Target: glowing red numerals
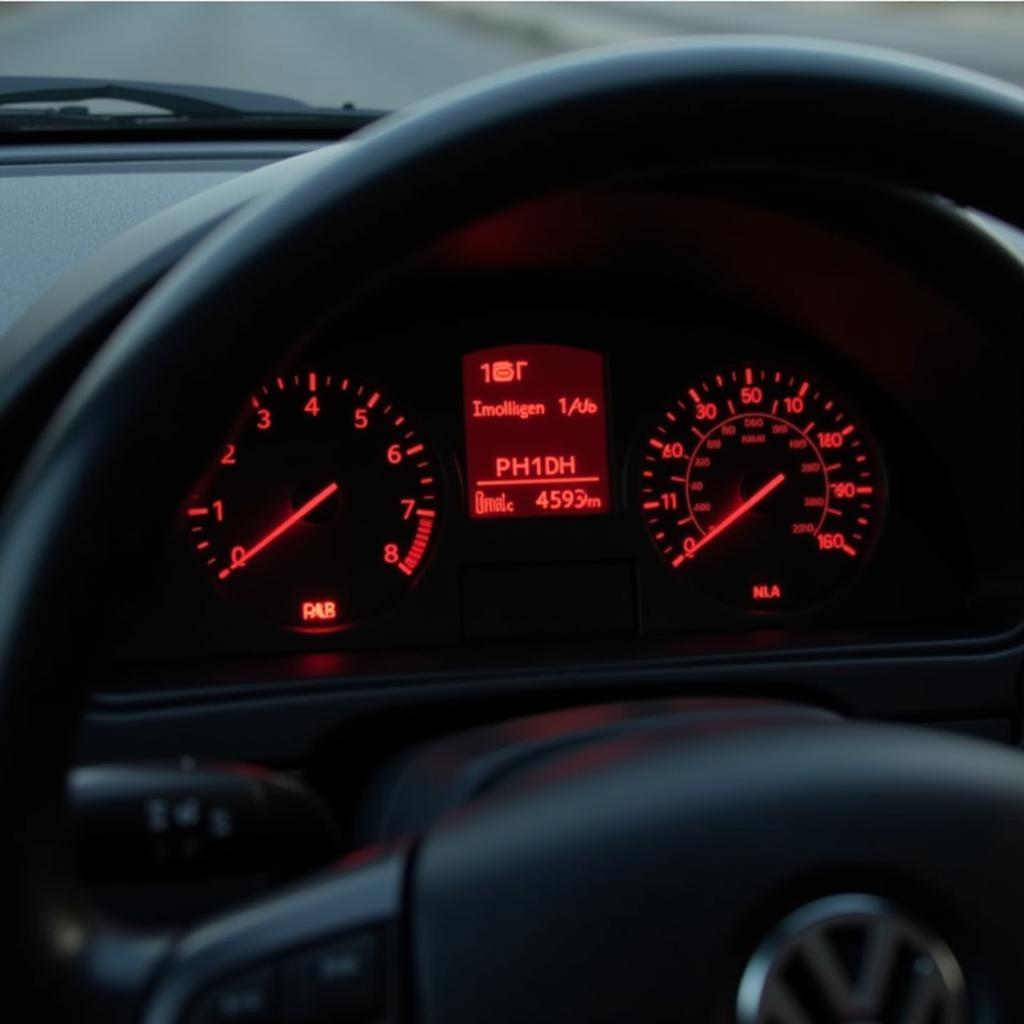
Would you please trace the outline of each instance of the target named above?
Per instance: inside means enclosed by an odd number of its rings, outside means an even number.
[[[471,353],[462,358],[466,431],[469,510],[473,518],[598,514],[608,510],[609,494],[603,355],[567,346],[532,344],[507,346]]]
[[[305,601],[301,602],[300,616],[302,621],[307,623],[326,622],[332,622],[338,619],[338,613],[337,602],[330,600],[323,600],[319,601]]]

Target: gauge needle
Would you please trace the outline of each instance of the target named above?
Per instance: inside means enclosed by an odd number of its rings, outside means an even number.
[[[703,547],[754,508],[785,481],[785,474],[780,472],[760,488],[752,495],[723,519],[712,527],[708,531],[689,551],[685,553],[685,558],[691,558]]]
[[[232,561],[231,565],[219,572],[218,577],[225,580],[234,570],[244,566],[257,554],[266,548],[336,492],[339,488],[337,482],[332,482],[311,498],[279,524],[254,545]]]

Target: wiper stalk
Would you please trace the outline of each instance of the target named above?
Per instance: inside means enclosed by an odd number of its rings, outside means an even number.
[[[378,117],[383,112],[358,109],[348,102],[338,107],[319,107],[274,94],[218,87],[82,78],[0,76],[0,133],[107,129],[133,131],[154,129],[158,131],[193,128],[202,131],[310,131],[314,133],[346,133]],[[135,112],[90,110],[88,101],[101,99],[153,108]],[[38,108],[31,104],[49,104]]]
[[[237,107],[175,92],[157,86],[99,81],[85,85],[71,84],[76,80],[68,80],[67,84],[55,84],[31,87],[5,87],[5,79],[0,76],[0,117],[6,113],[2,108],[7,105],[37,103],[51,103],[60,104],[97,99],[110,99],[154,107],[180,117],[197,118],[242,113]]]

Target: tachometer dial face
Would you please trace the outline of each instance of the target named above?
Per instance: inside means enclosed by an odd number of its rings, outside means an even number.
[[[683,387],[644,440],[639,491],[643,515],[653,541],[670,568],[722,602],[738,608],[769,612],[805,608],[828,598],[850,581],[869,555],[884,506],[884,481],[879,457],[865,425],[830,387],[808,376],[773,367],[744,365],[723,369]]]
[[[273,379],[252,396],[244,423],[230,442],[221,446],[215,463],[183,510],[189,537],[206,571],[224,594],[242,601],[270,620],[299,630],[343,629],[399,600],[421,573],[436,538],[441,492],[440,466],[423,433],[410,414],[397,406],[384,392],[352,376],[307,370]]]

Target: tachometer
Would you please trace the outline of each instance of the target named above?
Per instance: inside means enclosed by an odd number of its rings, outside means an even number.
[[[684,387],[644,440],[639,491],[643,515],[653,541],[668,565],[705,591],[733,607],[768,611],[808,607],[832,595],[853,577],[870,552],[886,499],[879,455],[865,425],[832,389],[808,376],[773,367],[743,365],[722,370]]]
[[[344,628],[398,600],[419,576],[436,538],[441,492],[439,463],[420,427],[381,390],[352,376],[308,370],[274,379],[253,395],[241,430],[219,450],[217,461],[186,505],[184,516],[192,545],[211,578],[228,595],[245,602],[267,618],[290,627],[319,630]]]

